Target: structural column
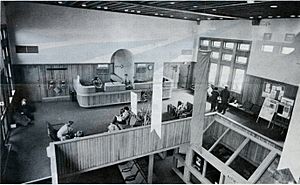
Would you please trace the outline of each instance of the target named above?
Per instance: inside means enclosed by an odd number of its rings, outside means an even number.
[[[201,153],[202,140],[203,132],[204,119],[206,104],[208,81],[209,63],[210,51],[206,50],[198,50],[197,62],[195,65],[195,86],[193,108],[193,114],[191,122],[191,138],[190,147],[187,153],[185,162],[186,166],[190,167],[192,165],[193,155],[193,149],[197,149],[197,151]],[[184,178],[186,182],[189,182],[190,178],[190,174],[189,169],[185,166],[184,173]]]
[[[283,169],[288,168],[291,172],[296,182],[300,182],[300,165],[299,165],[300,147],[299,135],[300,127],[300,122],[299,124],[300,116],[300,93],[299,84],[298,89],[298,91],[296,99],[294,105],[293,112],[289,126],[287,134],[279,164],[278,169]]]
[[[148,184],[152,184],[153,177],[153,173],[154,159],[154,155],[152,154],[153,155],[149,155],[149,159],[148,170],[148,178],[147,176],[148,179],[147,180]]]

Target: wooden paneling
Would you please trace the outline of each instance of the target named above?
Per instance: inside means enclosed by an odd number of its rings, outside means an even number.
[[[67,96],[72,88],[72,81],[78,74],[83,81],[91,81],[96,75],[100,76],[103,81],[109,81],[108,74],[97,74],[96,70],[98,64],[50,64],[44,65],[38,64],[40,65],[14,65],[13,67],[15,71],[15,80],[18,85],[24,91],[24,94],[28,96],[30,100],[39,101],[43,98],[50,97],[63,96]],[[54,88],[49,88],[48,83],[52,79],[55,83],[55,87],[57,86],[62,91],[58,93],[55,92]],[[64,80],[66,84],[64,88],[61,84]],[[39,96],[36,95],[37,92],[41,92]],[[112,72],[112,68],[110,67],[110,71]],[[36,79],[33,83],[33,79]],[[35,97],[39,97],[38,99]],[[31,87],[34,86],[35,88]]]
[[[150,132],[150,126],[145,126],[118,131],[111,133],[106,133],[84,137],[79,139],[70,140],[62,142],[55,143],[55,153],[57,168],[57,173],[61,176],[69,175],[78,172],[86,171],[90,169],[97,168],[107,164],[133,158],[134,157],[138,158],[140,156],[164,149],[172,148],[188,142],[190,141],[190,122],[191,118],[186,118],[184,119],[171,121],[162,123],[162,137],[160,140],[154,132]]]

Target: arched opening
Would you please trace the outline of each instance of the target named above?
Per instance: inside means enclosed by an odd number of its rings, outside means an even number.
[[[111,63],[115,64],[114,65],[114,72],[115,74],[123,79],[127,78],[129,80],[132,82],[133,82],[134,70],[134,66],[133,57],[132,53],[128,50],[124,49],[120,49],[113,53],[113,54],[111,58]]]

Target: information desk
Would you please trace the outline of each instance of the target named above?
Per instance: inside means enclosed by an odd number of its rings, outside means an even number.
[[[130,97],[131,99],[130,92],[132,91],[136,92],[138,96],[138,101],[141,101],[141,96],[142,92],[148,91],[152,91],[152,82],[134,83],[133,86],[133,90],[124,90],[109,92],[96,92],[96,90],[95,86],[83,86],[80,82],[80,80],[79,75],[77,78],[73,79],[73,86],[76,93],[78,103],[80,107],[88,108],[93,107],[112,105],[127,103],[130,103]],[[171,79],[164,77],[163,88],[163,99],[166,99],[171,98],[172,84],[172,83]],[[110,90],[112,89],[111,87]]]

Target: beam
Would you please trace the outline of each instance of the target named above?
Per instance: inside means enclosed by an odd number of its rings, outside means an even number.
[[[262,162],[259,166],[250,177],[248,180],[249,183],[252,184],[256,183],[257,181],[262,175],[269,166],[276,156],[278,154],[274,151],[271,151]]]
[[[250,140],[249,138],[246,138],[241,144],[235,151],[231,156],[226,162],[225,164],[228,165],[232,164],[231,163],[238,155],[242,150],[248,143]]]
[[[225,131],[218,139],[208,151],[211,152],[221,140],[230,129],[228,127]]]
[[[153,173],[154,159],[154,155],[152,154],[153,155],[149,155],[149,159],[148,170],[148,175],[147,180],[148,184],[152,184],[153,178]]]
[[[134,5],[138,6],[138,5],[142,7],[152,8],[162,11],[170,11],[178,13],[192,14],[195,15],[206,16],[219,18],[236,19],[240,19],[239,17],[235,17],[229,16],[218,15],[206,13],[195,12],[193,11],[181,10],[169,8],[164,8],[155,6],[140,4],[129,2],[131,3],[127,2],[122,2],[122,3],[130,5]]]
[[[209,124],[203,131],[204,134],[215,121],[214,119],[210,124],[209,122]]]

